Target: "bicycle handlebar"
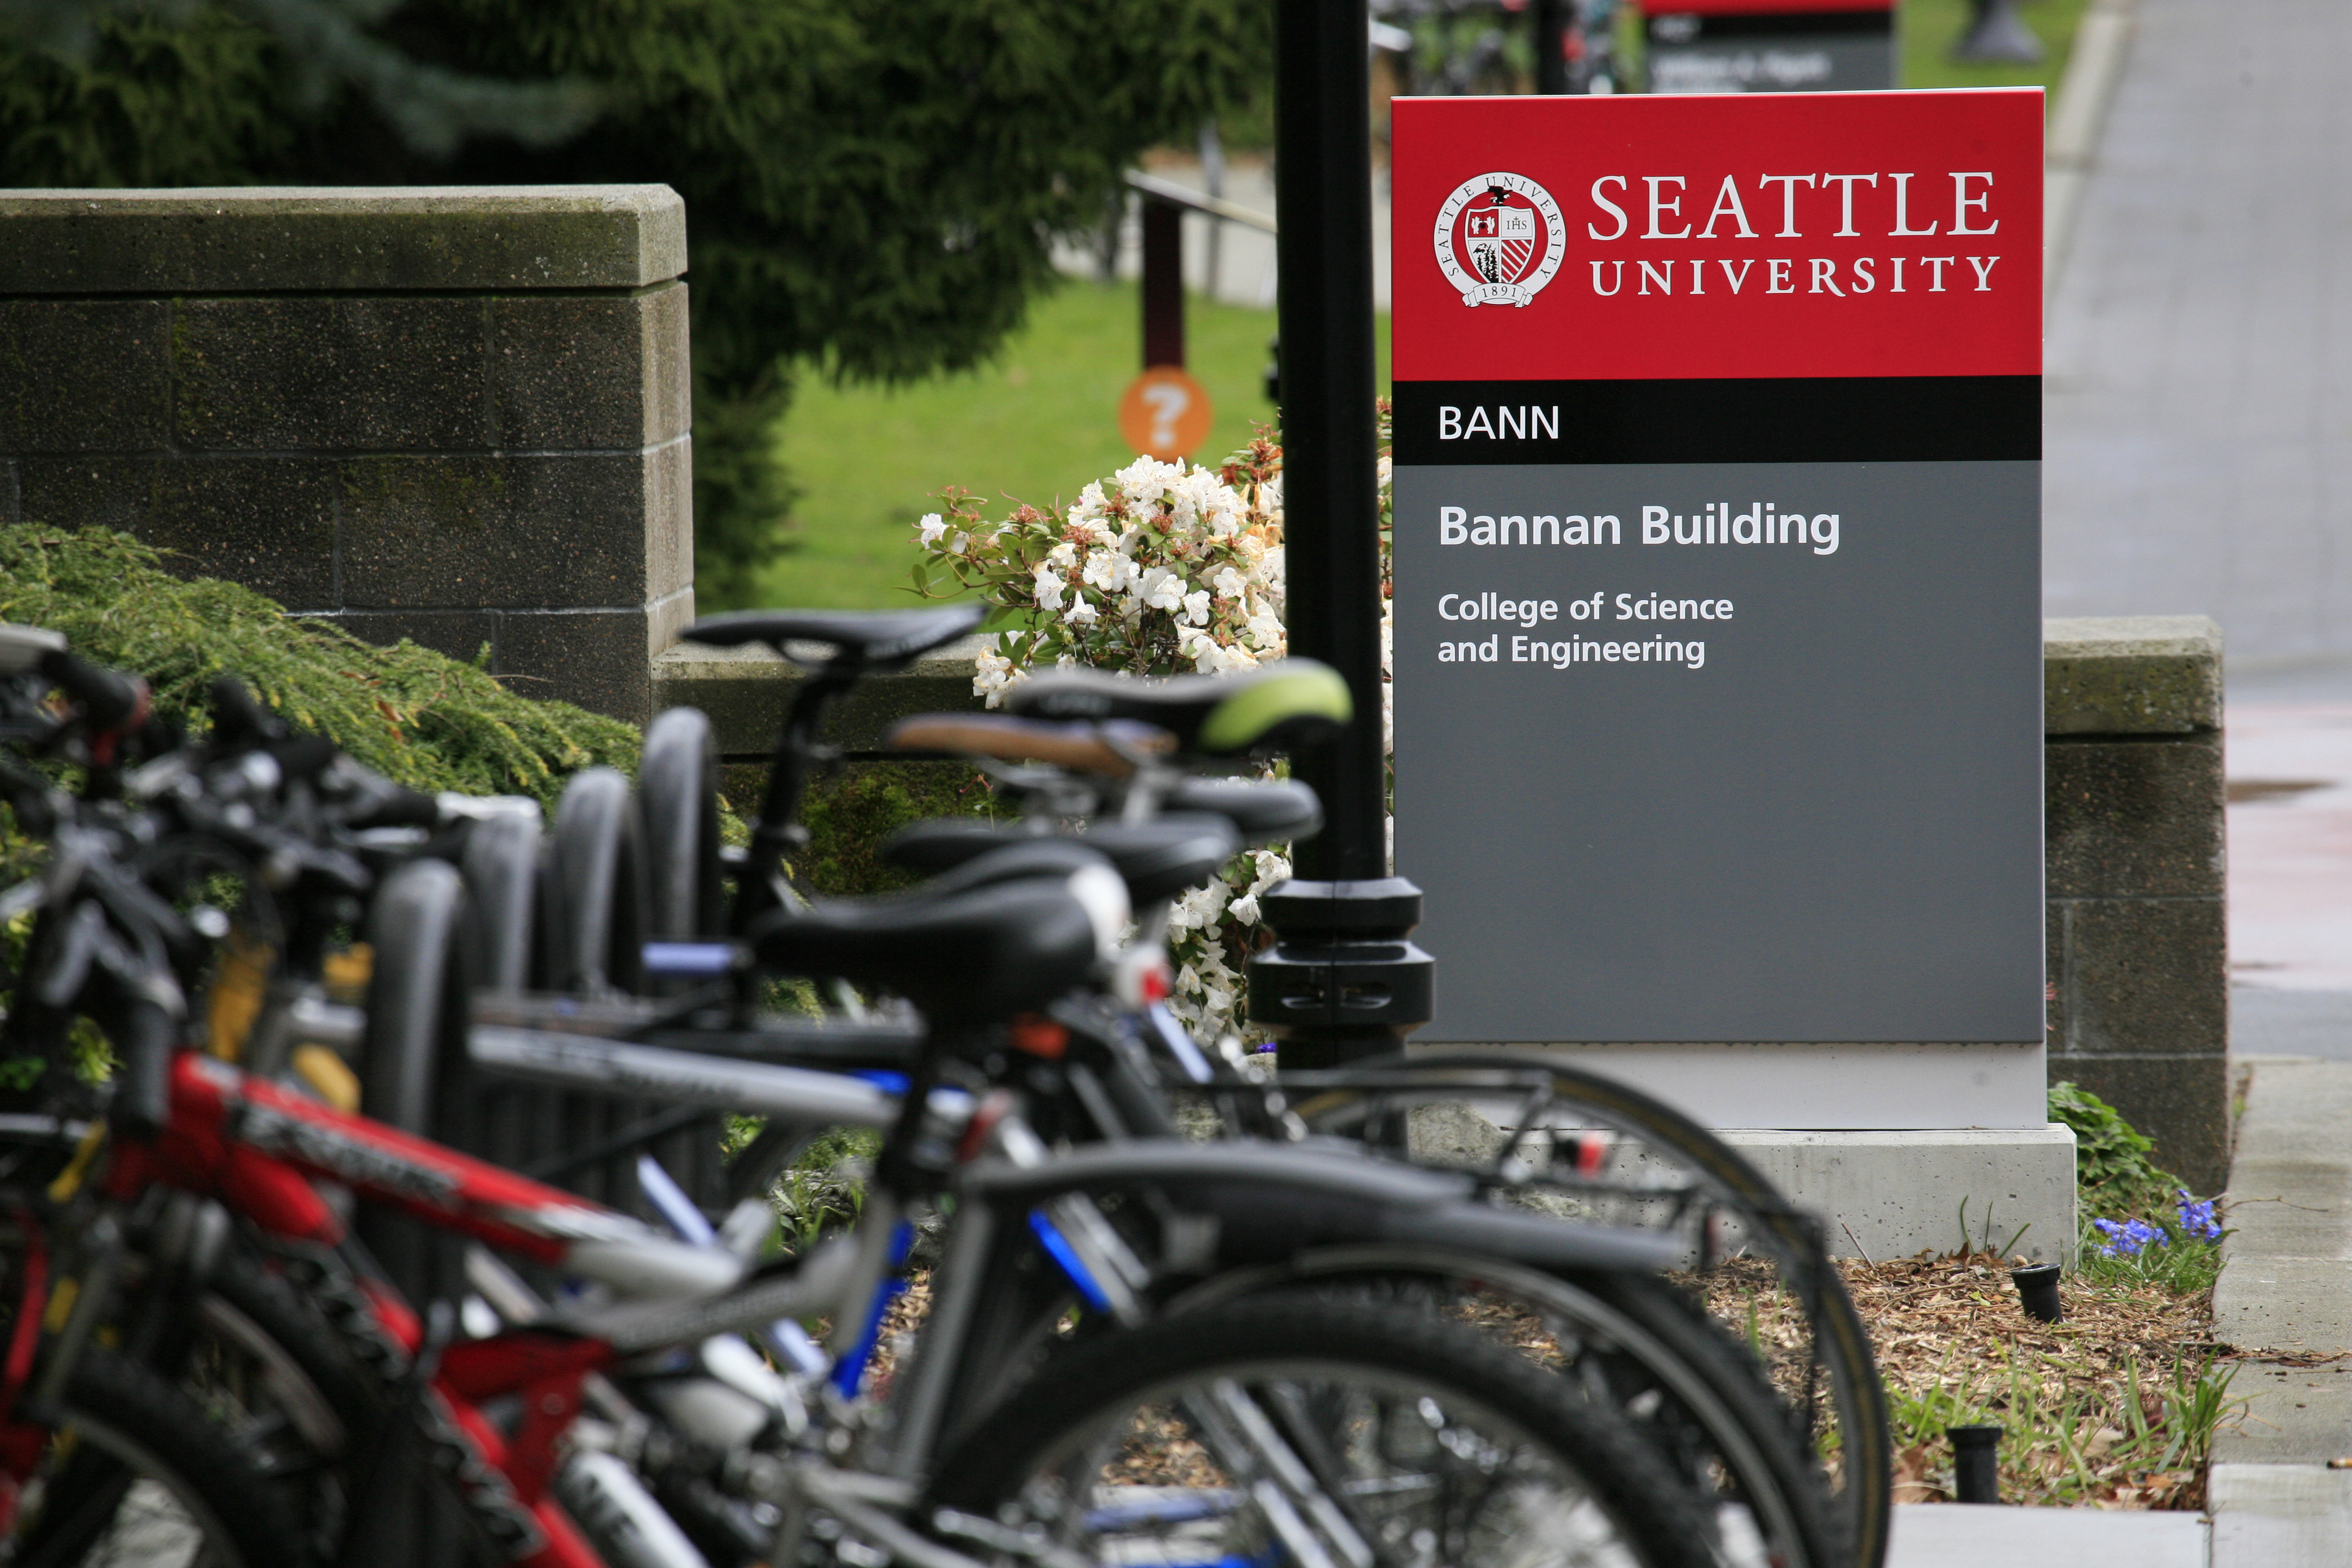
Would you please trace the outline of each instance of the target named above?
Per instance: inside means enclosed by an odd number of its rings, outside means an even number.
[[[150,694],[146,684],[138,679],[89,664],[60,647],[43,651],[37,665],[42,674],[80,706],[92,729],[101,732],[129,729],[148,717]]]
[[[355,829],[405,826],[431,828],[442,826],[445,818],[438,797],[389,784],[383,794],[362,811],[352,815],[347,825]]]

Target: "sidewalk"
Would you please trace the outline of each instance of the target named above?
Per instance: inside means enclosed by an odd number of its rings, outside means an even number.
[[[2221,620],[2239,665],[2352,654],[2352,557],[2345,506],[2352,413],[2352,312],[2342,308],[2352,276],[2352,186],[2342,175],[2352,143],[2352,102],[2341,89],[2342,62],[2352,58],[2352,6],[2340,0],[2138,0],[2124,72],[2081,197],[2075,231],[2052,300],[2045,357],[2045,615],[2205,614]]]
[[[2329,1469],[2327,1461],[2352,1455],[2352,1063],[2258,1056],[2245,1058],[2246,1095],[2226,1213],[2231,1227],[2214,1303],[2217,1340],[2266,1358],[2242,1365],[2232,1393],[2252,1399],[2244,1419],[2224,1429],[2217,1442],[2210,1482],[2214,1568],[2336,1568],[2352,1558],[2352,1470]]]

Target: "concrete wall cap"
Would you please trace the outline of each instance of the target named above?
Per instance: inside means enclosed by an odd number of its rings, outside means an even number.
[[[721,647],[680,641],[656,656],[656,666],[661,679],[797,679],[801,672],[765,646],[754,643]],[[907,671],[929,676],[971,674],[977,656],[991,640],[985,634],[959,639],[917,659]]]
[[[2182,733],[2220,729],[2222,716],[2222,633],[2216,621],[2202,616],[2053,618],[2043,622],[2045,734]]]
[[[641,288],[684,275],[687,260],[685,204],[667,184],[602,185],[0,190],[0,295],[162,294],[312,290],[363,292]]]
[[[709,647],[680,642],[662,651],[651,661],[655,709],[688,705],[702,709],[711,721],[722,756],[745,759],[767,755],[784,710],[803,675],[765,647]],[[828,726],[828,740],[855,751],[875,747],[890,723],[918,712],[978,710],[982,700],[972,694],[973,662],[985,639],[972,637],[945,647],[895,675],[862,682],[842,703]]]

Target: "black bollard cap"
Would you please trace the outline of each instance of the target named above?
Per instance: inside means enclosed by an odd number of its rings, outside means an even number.
[[[1973,1424],[1950,1426],[1946,1430],[1954,1448],[1955,1493],[1958,1502],[1974,1504],[1996,1504],[2000,1503],[1998,1447],[2004,1429],[1996,1424]]]
[[[2059,1294],[2060,1266],[2053,1262],[2019,1267],[2010,1271],[2023,1310],[2029,1316],[2044,1322],[2057,1322],[2063,1321],[2063,1310]]]

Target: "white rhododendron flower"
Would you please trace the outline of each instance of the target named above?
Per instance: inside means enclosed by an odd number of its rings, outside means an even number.
[[[1020,628],[997,635],[975,661],[973,690],[992,708],[1032,670],[1074,665],[1139,676],[1244,672],[1287,655],[1280,451],[1263,437],[1217,467],[1140,457],[1114,475],[1085,484],[1076,501],[1056,512],[1023,505],[990,520],[974,496],[950,491],[941,511],[922,518],[915,542],[935,592],[975,592]],[[1202,1041],[1221,1040],[1239,1026],[1246,956],[1264,942],[1262,898],[1291,874],[1285,856],[1264,849],[1234,856],[1213,880],[1180,899],[1171,914],[1170,950],[1177,968],[1171,1009]],[[1388,460],[1381,465],[1385,571]],[[1386,676],[1391,638],[1384,605],[1382,656]],[[1381,722],[1390,722],[1384,687]]]
[[[1174,570],[1162,566],[1151,566],[1143,571],[1138,585],[1139,597],[1147,607],[1174,612],[1180,610],[1183,602],[1184,585],[1182,577]]]
[[[1114,594],[1122,592],[1134,583],[1137,574],[1131,558],[1117,549],[1101,549],[1087,556],[1081,579],[1089,585]]]

